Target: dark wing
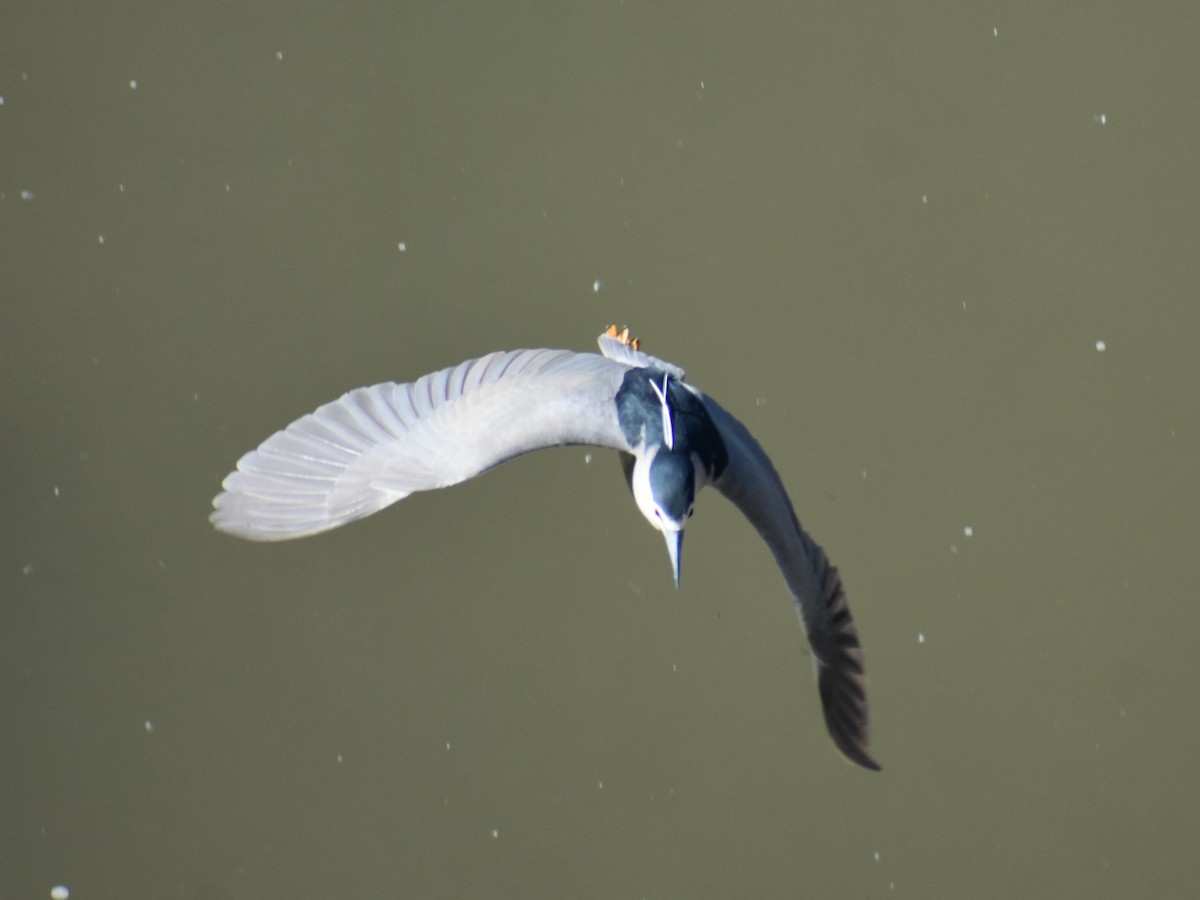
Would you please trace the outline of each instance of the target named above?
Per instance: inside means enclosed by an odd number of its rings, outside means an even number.
[[[868,708],[863,653],[837,569],[829,561],[823,550],[801,527],[782,483],[767,455],[744,426],[710,397],[704,396],[704,403],[726,445],[730,462],[714,486],[746,516],[769,546],[789,588],[813,652],[825,721],[835,745],[850,761],[874,771],[880,768],[868,754]]]
[[[387,383],[356,389],[293,422],[241,458],[213,502],[212,524],[219,530],[252,540],[279,540],[319,533],[373,513],[414,492],[457,484],[517,455],[547,447],[568,444],[590,444],[622,450],[630,449],[618,423],[613,399],[628,366],[595,354],[553,350],[520,350],[495,353],[425,376],[410,384]]]

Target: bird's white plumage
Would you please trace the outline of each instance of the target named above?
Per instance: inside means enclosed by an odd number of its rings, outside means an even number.
[[[241,458],[214,502],[213,523],[218,529],[253,540],[279,540],[322,532],[375,512],[414,492],[456,484],[521,453],[550,446],[579,443],[628,450],[611,401],[629,365],[597,355],[555,350],[521,350],[493,353],[423,377],[410,384],[387,383],[356,389],[292,423]]]
[[[685,380],[685,371],[677,365],[646,353],[617,335],[605,332],[598,337],[598,344],[604,356],[624,364],[630,368],[652,367],[660,370],[681,381]]]

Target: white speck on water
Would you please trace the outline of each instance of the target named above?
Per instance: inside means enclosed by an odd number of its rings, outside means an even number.
[[[1095,348],[1097,352],[1104,352],[1106,349],[1106,342],[1103,340],[1096,340],[1095,344]]]
[[[703,79],[701,79],[700,82],[700,89],[703,90],[705,89],[705,83]]]
[[[344,757],[343,754],[339,753],[337,754],[336,755],[336,761],[339,765],[340,764],[344,761]]]
[[[60,497],[61,495],[60,487],[56,485],[53,489],[54,497]]]
[[[973,528],[970,524],[963,527],[963,532],[965,536],[969,537],[973,536]]]
[[[98,236],[98,240],[99,244],[103,246],[105,243],[105,237],[102,233]]]
[[[998,27],[993,27],[992,31],[993,37],[998,37]]]
[[[22,573],[27,576],[33,573],[34,569],[34,566],[32,562],[27,562],[22,568]]]
[[[602,790],[604,786],[602,780],[598,780],[598,789]]]
[[[954,543],[950,543],[950,551],[953,555],[958,553],[958,546]]]
[[[593,282],[592,288],[594,293],[598,293],[603,287],[603,283],[601,279],[597,278]]]
[[[928,204],[928,196],[924,194],[921,196],[921,200],[922,204]]]
[[[143,724],[144,731],[148,734],[155,732],[155,723],[151,720],[145,720]]]
[[[34,199],[34,194],[32,190],[26,189],[22,189],[19,194],[21,200],[30,201]]]
[[[405,253],[407,250],[407,245],[405,241],[400,241],[397,246],[400,253]]]
[[[873,855],[875,861],[881,861],[881,854],[879,851],[875,851]]]
[[[135,79],[131,79],[129,83],[130,89],[135,90],[138,88],[138,81]]]
[[[447,751],[451,751],[452,745],[451,741],[446,741],[445,746]]]
[[[0,106],[4,105],[4,100],[3,96],[0,96]]]
[[[275,55],[277,60],[281,61],[284,59],[284,55],[283,51],[277,51]]]
[[[1096,124],[1103,125],[1107,123],[1107,117],[1105,113],[1096,113],[1093,118]]]
[[[124,193],[125,191],[125,187],[124,183],[118,183],[118,189],[120,193]]]
[[[765,397],[755,397],[755,403],[756,407],[761,407],[766,405],[767,401]]]
[[[585,465],[590,465],[593,460],[593,454],[590,452],[585,452],[584,457]]]
[[[867,470],[863,469],[861,474],[862,480],[867,480],[868,476]]]
[[[68,900],[70,894],[68,886],[61,884],[52,887],[50,891],[50,897],[54,900]]]
[[[230,191],[231,193],[231,185],[227,182],[224,186],[225,192],[229,193]]]
[[[924,632],[918,632],[917,637],[918,643],[922,644],[925,643],[926,638]]]
[[[494,839],[498,839],[500,832],[498,828],[493,828],[491,831],[491,835]]]
[[[672,665],[672,669],[673,673],[677,673],[678,672],[678,668],[677,664],[673,663]]]

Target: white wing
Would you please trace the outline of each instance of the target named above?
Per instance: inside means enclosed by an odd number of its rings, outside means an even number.
[[[555,350],[520,350],[495,353],[425,376],[410,384],[385,383],[354,390],[292,423],[240,459],[235,470],[223,482],[224,491],[215,498],[211,522],[220,530],[252,540],[278,540],[316,534],[373,513],[416,491],[444,487],[466,480],[512,457],[540,448],[568,444],[591,444],[623,450],[630,449],[620,429],[613,399],[629,366],[597,355]]]
[[[828,731],[838,749],[850,760],[871,770],[880,768],[868,754],[868,711],[863,653],[838,572],[820,547],[801,527],[782,483],[767,455],[745,427],[706,394],[703,400],[724,441],[730,458],[726,469],[714,486],[750,520],[772,551],[795,602],[815,658],[819,690]]]

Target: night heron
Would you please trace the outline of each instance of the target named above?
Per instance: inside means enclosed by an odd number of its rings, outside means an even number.
[[[862,650],[837,569],[800,525],[782,483],[768,457],[743,425],[710,397],[685,382],[683,369],[642,352],[638,342],[613,326],[599,336],[600,355],[542,348],[497,352],[424,376],[409,384],[384,383],[356,389],[290,424],[240,459],[214,502],[213,524],[220,530],[249,540],[281,540],[319,533],[372,514],[414,492],[452,486],[526,452],[560,445],[593,445],[617,450],[639,511],[665,537],[675,583],[679,584],[681,539],[697,493],[709,483],[735,504],[761,534],[777,561],[811,645],[826,725],[835,745],[851,761],[870,770],[879,768],[868,754],[868,709]]]

